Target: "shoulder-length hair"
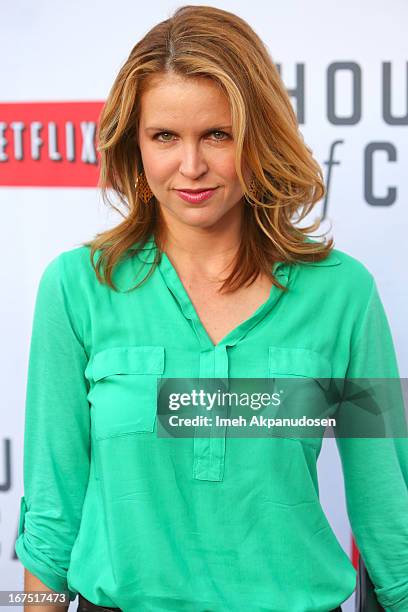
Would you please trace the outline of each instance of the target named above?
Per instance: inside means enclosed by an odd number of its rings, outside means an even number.
[[[124,218],[116,227],[100,233],[91,241],[83,244],[91,248],[90,258],[98,279],[116,290],[112,278],[113,268],[124,258],[132,255],[153,235],[158,248],[152,267],[141,283],[147,279],[160,259],[163,245],[159,206],[155,197],[148,206],[141,200],[135,182],[142,165],[137,139],[141,96],[149,87],[150,79],[166,72],[190,78],[209,77],[222,89],[230,103],[233,138],[236,144],[235,167],[243,192],[244,215],[240,247],[231,273],[223,282],[221,291],[230,292],[255,281],[259,273],[267,274],[274,285],[284,289],[272,272],[274,262],[319,261],[326,258],[333,246],[333,238],[326,244],[307,238],[307,234],[320,227],[320,218],[307,227],[296,228],[292,220],[297,212],[297,222],[302,220],[326,193],[321,169],[299,131],[297,120],[284,85],[265,44],[243,19],[229,12],[210,6],[185,5],[177,9],[172,16],[153,27],[134,47],[115,79],[99,118],[97,134],[100,168],[99,186],[103,200]],[[254,189],[247,184],[241,171],[243,160],[252,172]],[[109,200],[109,188],[126,207],[126,215]],[[100,255],[95,266],[94,254],[98,251]]]

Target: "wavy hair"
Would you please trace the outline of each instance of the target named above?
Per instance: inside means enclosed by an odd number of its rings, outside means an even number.
[[[328,256],[333,246],[333,239],[322,243],[308,238],[307,234],[319,228],[320,218],[311,225],[301,228],[295,227],[294,215],[300,222],[325,194],[322,171],[303,139],[288,94],[266,46],[245,20],[234,14],[212,6],[186,5],[177,9],[171,17],[157,24],[135,45],[118,73],[99,117],[97,132],[97,147],[100,154],[99,186],[104,202],[119,212],[123,219],[117,226],[97,234],[93,240],[82,244],[89,247],[92,265],[99,280],[116,290],[112,277],[114,267],[124,258],[134,255],[152,234],[158,247],[152,268],[141,282],[147,280],[160,259],[163,246],[163,233],[158,202],[154,196],[148,206],[140,198],[135,181],[142,164],[137,138],[141,98],[155,77],[167,72],[193,79],[204,77],[213,79],[229,99],[235,148],[235,169],[243,191],[243,219],[241,241],[233,269],[222,285],[221,291],[233,291],[245,284],[251,284],[261,272],[269,276],[273,284],[285,290],[272,273],[273,262],[320,261]],[[252,172],[255,191],[246,183],[241,170],[243,160]],[[108,190],[116,194],[126,210],[125,214],[110,200]],[[93,256],[98,251],[99,255],[96,265]]]

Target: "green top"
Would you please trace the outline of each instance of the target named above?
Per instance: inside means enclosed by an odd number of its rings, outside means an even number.
[[[260,378],[285,375],[318,378],[399,377],[390,328],[372,275],[362,263],[336,248],[322,263],[274,264],[275,275],[289,290],[285,293],[273,285],[268,299],[215,346],[206,332],[173,265],[165,253],[150,279],[134,292],[116,292],[98,282],[89,260],[89,248],[82,246],[62,253],[49,263],[40,280],[34,315],[27,385],[24,449],[24,483],[16,552],[23,565],[53,591],[69,590],[71,600],[79,593],[96,604],[121,608],[126,612],[266,612],[327,612],[348,599],[356,585],[356,570],[336,538],[320,504],[316,464],[323,438],[250,438],[222,436],[168,438],[157,436],[157,382],[161,377]],[[376,589],[378,599],[387,612],[408,612],[408,438],[336,438],[345,482],[347,509],[353,533]],[[122,290],[129,288],[144,276],[156,246],[150,239],[143,251],[121,263],[113,278]]]

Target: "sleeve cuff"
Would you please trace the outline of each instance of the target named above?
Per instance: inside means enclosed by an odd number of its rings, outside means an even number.
[[[25,537],[24,528],[24,521],[27,508],[24,496],[20,500],[20,514],[17,539],[15,543],[15,551],[23,566],[39,579],[46,586],[56,592],[67,592],[71,601],[76,598],[78,592],[69,590],[67,580],[67,573],[51,564],[49,560],[37,550],[32,550]]]
[[[384,608],[385,612],[408,612],[408,582],[404,581],[397,584],[392,587],[374,588],[379,604]]]

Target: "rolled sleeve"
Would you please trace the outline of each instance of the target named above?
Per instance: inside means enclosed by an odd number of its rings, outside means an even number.
[[[15,551],[22,564],[49,588],[55,591],[69,591],[70,599],[74,599],[77,594],[68,588],[67,576],[72,549],[80,527],[82,508],[89,477],[90,457],[90,416],[87,396],[88,386],[84,373],[88,361],[86,353],[70,309],[67,292],[64,286],[62,254],[48,264],[40,280],[35,305],[29,356],[25,411],[24,448],[24,494],[21,498],[18,536],[15,545]]]
[[[339,437],[336,440],[343,468],[347,510],[353,534],[375,588],[375,592],[379,602],[386,612],[408,612],[408,437],[361,438]],[[351,347],[351,355],[346,378],[399,379],[399,372],[390,327],[374,279],[372,280],[369,298]],[[407,423],[403,402],[395,401],[392,395],[394,417],[401,423]],[[390,392],[398,387],[390,384]]]

